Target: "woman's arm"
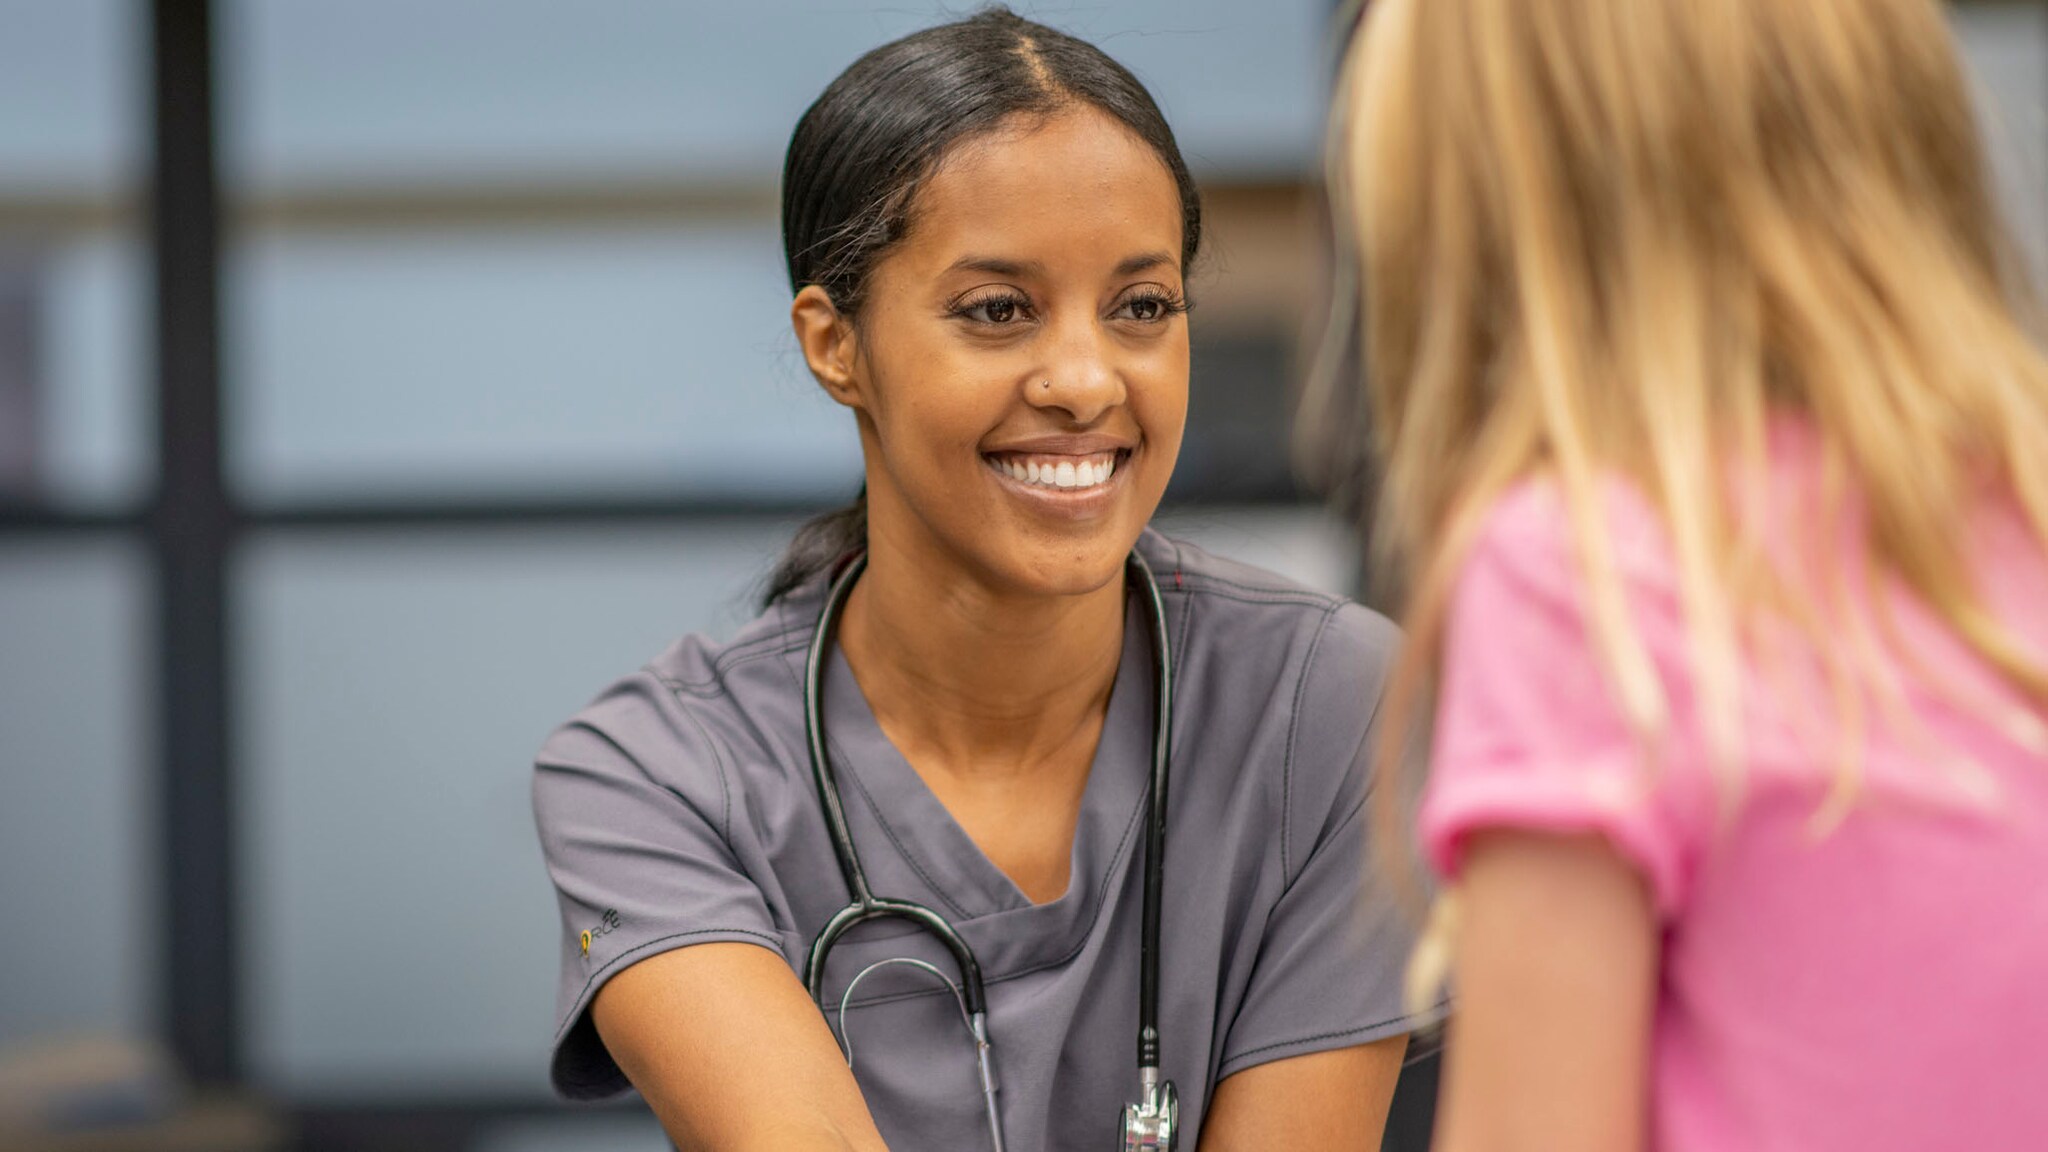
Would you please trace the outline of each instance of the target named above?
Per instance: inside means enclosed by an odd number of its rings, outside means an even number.
[[[1293,1057],[1251,1067],[1225,1078],[1218,1086],[1203,1125],[1198,1152],[1265,1152],[1280,1148],[1372,1152],[1380,1148],[1388,1111],[1408,1041],[1403,1035],[1364,1045]]]
[[[1640,875],[1599,836],[1485,831],[1466,840],[1459,876],[1460,928],[1454,949],[1456,998],[1435,1147],[1441,1152],[1501,1152],[1572,1149],[1576,1152],[1638,1152],[1645,1144],[1648,1054],[1659,956],[1659,930],[1650,895]]]
[[[633,965],[610,980],[597,995],[592,1011],[597,1028],[612,1057],[648,1102],[681,1152],[888,1152],[842,1054],[821,1013],[779,955],[750,943],[709,943],[669,951]]]

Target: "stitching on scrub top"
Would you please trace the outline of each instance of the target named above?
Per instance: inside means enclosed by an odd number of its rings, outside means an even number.
[[[729,928],[709,928],[670,934],[647,941],[621,953],[591,975],[576,995],[576,1003],[582,1006],[584,997],[597,982],[604,978],[626,960],[660,944],[673,940],[712,935],[739,935],[768,941],[778,955],[782,955],[781,940],[774,935],[747,929]],[[586,1006],[574,1012],[558,1027],[555,1037],[557,1043],[582,1016]]]
[[[1036,965],[997,974],[985,973],[984,984],[989,985],[1006,982],[1069,963],[1085,949],[1107,903],[1107,889],[1120,871],[1144,812],[1142,799],[1134,808],[1098,888],[1088,921],[1074,947],[1064,954]],[[945,989],[937,988],[888,995],[853,1001],[851,1006],[864,1006],[947,994]]]
[[[720,687],[724,678],[739,665],[766,655],[787,653],[805,646],[807,642],[800,622],[787,622],[782,628],[759,637],[729,646],[713,658],[710,677],[700,681],[690,681],[657,673],[658,677],[677,691],[688,691],[693,695],[701,696]],[[788,621],[787,605],[779,602],[771,611],[778,611]]]
[[[1190,583],[1231,589],[1239,592],[1257,595],[1263,599],[1259,602],[1296,602],[1320,606],[1341,602],[1342,598],[1311,590],[1242,583],[1210,573],[1195,571],[1186,571],[1185,576]]]
[[[679,710],[697,730],[711,751],[721,791],[721,810],[720,833],[730,852],[732,843],[731,824],[731,793],[728,777],[728,767],[724,753],[705,725],[694,713],[692,708],[678,696],[676,700]]]
[[[972,920],[972,916],[935,882],[913,853],[905,845],[884,815],[882,810],[857,773],[851,772],[846,774],[852,781],[886,836],[912,869],[926,885],[960,920]],[[828,749],[831,754],[836,754],[842,763],[851,764],[851,760],[835,742],[828,739]]]
[[[757,657],[767,651],[804,642],[796,629],[785,629],[730,645],[717,653],[711,660],[711,674],[714,679],[730,671],[732,667]]]
[[[729,646],[713,660],[714,669],[721,672],[728,671],[737,664],[753,658],[770,649],[807,646],[809,639],[808,632],[802,629],[788,628],[739,644]]]
[[[578,718],[568,721],[563,730],[576,730],[586,733],[613,751],[621,762],[633,766],[650,785],[681,803],[693,813],[701,817],[698,807],[692,799],[676,788],[655,779],[645,764],[610,732],[587,720]],[[604,771],[573,760],[558,758],[537,758],[536,768],[564,769],[594,776],[604,775]]]
[[[714,661],[710,678],[702,680],[686,680],[657,673],[657,677],[674,691],[683,692],[701,699],[730,694],[721,691],[726,677],[741,665],[760,659],[785,655],[807,647],[807,642],[790,643],[788,634],[771,638],[780,643],[780,648],[754,642],[755,646],[742,650],[729,650]]]
[[[1145,806],[1142,799],[1134,807],[1118,846],[1099,885],[1086,929],[1082,932],[1080,941],[1069,952],[1054,960],[997,976],[991,982],[1000,982],[1018,978],[1067,963],[1085,949],[1087,942],[1107,903],[1107,890],[1113,879],[1120,874],[1120,869],[1128,854],[1135,834],[1141,824]]]
[[[1305,859],[1300,873],[1284,884],[1280,897],[1284,901],[1294,890],[1294,885],[1302,882],[1306,875],[1308,868],[1329,845],[1339,839],[1353,823],[1360,820],[1370,799],[1370,787],[1358,800],[1344,810],[1326,836],[1321,838]]]
[[[1377,691],[1373,696],[1371,708],[1358,747],[1354,752],[1354,764],[1360,755],[1368,756],[1368,770],[1366,776],[1364,795],[1369,799],[1379,780],[1379,774],[1371,763],[1373,734],[1378,714],[1385,702],[1387,681],[1386,664],[1383,660],[1379,666],[1382,673]]]
[[[1305,1036],[1260,1046],[1234,1055],[1220,1063],[1230,1065],[1262,1053],[1292,1046],[1345,1037],[1422,1018],[1431,1012],[1407,1013],[1391,1018],[1351,1028]]]
[[[1181,542],[1168,537],[1166,541],[1174,549],[1173,586],[1162,585],[1162,593],[1206,592],[1244,603],[1291,603],[1319,607],[1342,604],[1348,599],[1310,590],[1270,585],[1254,585],[1239,582],[1186,565],[1186,552]],[[1232,596],[1219,589],[1230,589],[1250,596]]]
[[[1184,558],[1180,545],[1175,543],[1175,582],[1174,592],[1182,597],[1182,611],[1178,636],[1175,642],[1173,657],[1174,663],[1173,671],[1177,679],[1185,665],[1186,641],[1193,613],[1192,595],[1186,592],[1183,581],[1185,570]]]
[[[1316,594],[1272,593],[1263,595],[1257,590],[1240,589],[1235,586],[1205,585],[1191,587],[1190,591],[1237,603],[1272,606],[1283,605],[1324,610],[1340,605],[1345,601]],[[1197,580],[1191,579],[1192,586]]]
[[[1292,768],[1305,693],[1317,655],[1339,605],[1333,603],[1325,611],[1304,659],[1297,681],[1283,757],[1281,853],[1284,883],[1291,884],[1291,826],[1292,820],[1291,797]]]

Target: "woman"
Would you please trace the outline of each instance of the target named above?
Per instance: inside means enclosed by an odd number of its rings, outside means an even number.
[[[1178,1087],[1181,1143],[1203,1149],[1376,1148],[1408,1031],[1397,975],[1409,941],[1365,900],[1358,877],[1370,707],[1396,635],[1370,612],[1160,537],[1146,527],[1173,470],[1188,398],[1185,272],[1199,247],[1200,203],[1166,123],[1131,74],[1089,45],[998,9],[876,48],[833,82],[797,125],[784,168],[784,228],[797,341],[820,387],[852,413],[866,460],[863,503],[807,529],[775,578],[765,612],[726,644],[688,636],[555,733],[539,756],[534,803],[566,925],[555,1085],[576,1098],[640,1089],[680,1147],[695,1149],[1107,1148],[1115,1109],[1151,1140],[1166,1109],[1165,1088],[1137,1071],[1147,868],[1159,861],[1156,1070]],[[854,861],[875,898],[915,902],[932,915],[859,924],[834,942],[826,927],[855,898]],[[1151,800],[1162,649],[1171,681],[1170,795]],[[1151,812],[1163,812],[1165,858],[1149,840]],[[828,821],[843,811],[845,847]]]
[[[2048,366],[2024,329],[1958,62],[1934,0],[1377,0],[1353,54],[1335,170],[1363,252],[1372,411],[1386,460],[1384,524],[1409,589],[1409,647],[1385,709],[1436,701],[1421,838],[1449,887],[1432,932],[1449,949],[1459,995],[1438,1134],[1441,1149],[1883,1150],[2048,1148],[2041,1042],[2048,1033],[2048,547]]]

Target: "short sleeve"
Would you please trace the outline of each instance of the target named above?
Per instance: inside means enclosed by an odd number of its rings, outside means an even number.
[[[736,861],[729,836],[732,807],[726,768],[713,741],[683,703],[653,675],[645,673],[622,681],[548,739],[537,757],[532,796],[541,844],[562,916],[560,1011],[550,1075],[557,1092],[572,1099],[597,1099],[631,1087],[605,1048],[589,1016],[589,1003],[606,980],[633,963],[680,946],[719,941],[754,942],[780,951],[780,941],[763,896]]]
[[[1306,667],[1285,769],[1290,775],[1281,858],[1292,874],[1265,924],[1249,986],[1223,1040],[1218,1079],[1252,1066],[1299,1055],[1360,1045],[1410,1032],[1435,1022],[1441,1011],[1410,1014],[1404,1008],[1403,976],[1417,928],[1370,844],[1369,784],[1377,703],[1400,637],[1391,624],[1354,604],[1333,614]]]
[[[1660,915],[1668,920],[1683,904],[1712,802],[1699,765],[1678,741],[1666,741],[1663,760],[1653,767],[1615,697],[1589,632],[1579,565],[1554,491],[1524,489],[1508,496],[1489,517],[1458,579],[1449,616],[1430,763],[1420,822],[1423,847],[1440,877],[1455,878],[1466,838],[1489,828],[1601,834],[1645,876]],[[1649,513],[1630,502],[1610,501],[1608,512],[1621,561],[1623,594],[1630,622],[1657,668],[1675,710],[1685,706],[1683,629],[1674,594],[1676,576]]]

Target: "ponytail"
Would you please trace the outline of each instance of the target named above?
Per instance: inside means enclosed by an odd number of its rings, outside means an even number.
[[[867,499],[865,487],[850,505],[812,519],[799,528],[771,575],[763,601],[764,608],[819,574],[829,570],[842,560],[864,549],[867,542]]]

